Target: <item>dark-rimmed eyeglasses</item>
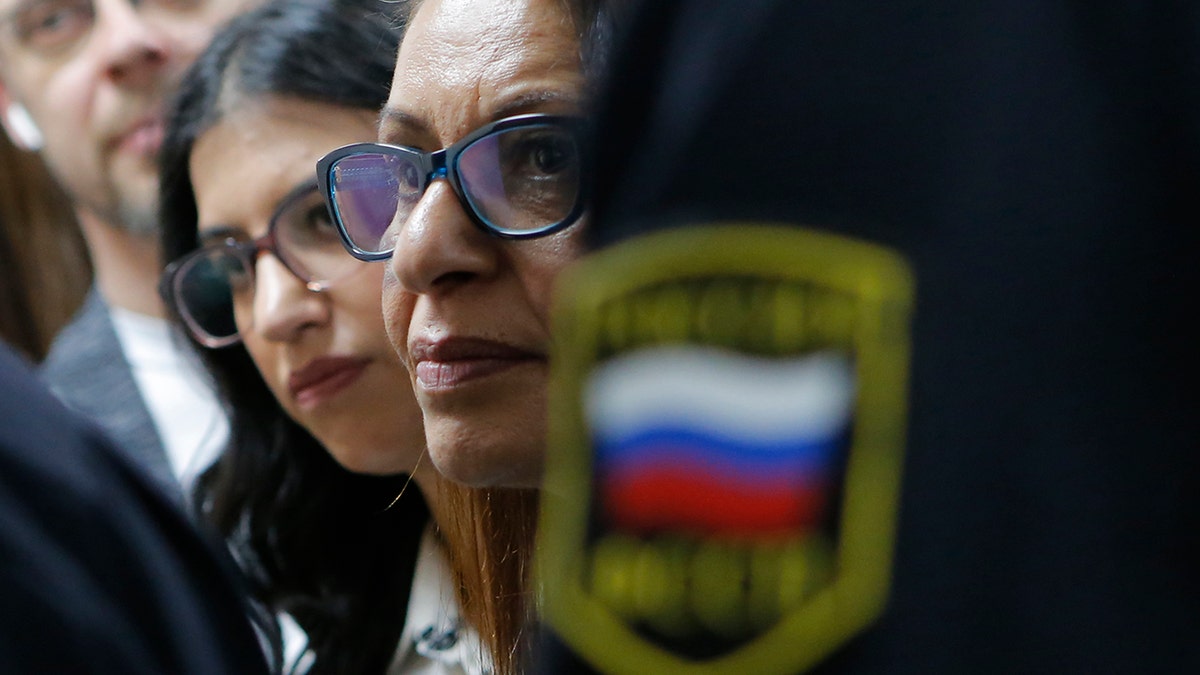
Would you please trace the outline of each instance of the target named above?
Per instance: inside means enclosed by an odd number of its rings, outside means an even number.
[[[261,237],[251,240],[231,234],[223,240],[208,244],[178,259],[166,267],[160,282],[159,290],[165,302],[175,310],[189,333],[199,344],[211,348],[223,347],[237,343],[240,339],[235,316],[240,311],[251,311],[255,282],[255,263],[263,252],[270,253],[311,291],[323,291],[333,282],[360,268],[358,261],[346,255],[339,237],[330,220],[323,198],[316,185],[310,183],[293,190],[280,202],[269,223],[267,232]]]
[[[445,177],[475,224],[491,234],[508,238],[532,238],[550,234],[574,223],[583,214],[585,199],[582,174],[581,120],[577,117],[531,114],[506,118],[481,127],[445,149],[429,153],[415,148],[377,143],[359,143],[335,149],[317,163],[318,182],[343,243],[353,256],[367,262],[389,258],[394,248],[394,235],[388,235],[390,224],[404,222],[433,180]]]

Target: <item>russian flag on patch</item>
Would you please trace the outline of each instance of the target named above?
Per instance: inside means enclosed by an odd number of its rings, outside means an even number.
[[[585,405],[595,450],[595,473],[602,512],[613,527],[633,532],[686,531],[702,534],[765,535],[806,532],[821,524],[848,439],[853,413],[855,389],[853,362],[842,352],[822,352],[786,359],[755,357],[710,347],[677,345],[651,348],[620,355],[600,365],[591,376],[585,392]]]

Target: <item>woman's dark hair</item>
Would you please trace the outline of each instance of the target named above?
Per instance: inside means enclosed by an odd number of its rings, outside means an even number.
[[[406,485],[406,477],[373,477],[354,474],[340,467],[317,440],[287,415],[266,385],[246,350],[239,345],[221,350],[200,350],[200,356],[212,375],[231,423],[231,438],[222,459],[198,482],[195,508],[223,534],[249,578],[256,598],[271,611],[287,611],[303,627],[316,658],[309,673],[385,673],[402,631],[417,549],[429,512],[414,484],[388,509]],[[190,68],[172,105],[160,158],[162,245],[165,260],[174,260],[197,247],[197,209],[188,168],[195,140],[228,113],[246,103],[270,97],[293,98],[376,112],[386,102],[401,28],[391,5],[377,0],[277,0],[233,20]],[[278,635],[272,640],[277,662],[282,659]]]

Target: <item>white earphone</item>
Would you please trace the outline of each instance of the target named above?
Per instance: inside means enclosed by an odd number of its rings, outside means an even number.
[[[44,142],[44,138],[40,130],[24,106],[18,103],[14,102],[8,105],[4,112],[6,127],[16,144],[28,151],[36,151],[42,149]]]

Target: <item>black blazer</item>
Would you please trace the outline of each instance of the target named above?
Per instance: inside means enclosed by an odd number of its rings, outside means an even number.
[[[268,671],[231,570],[197,532],[173,496],[91,425],[63,407],[4,344],[0,348],[0,673],[252,674]]]

